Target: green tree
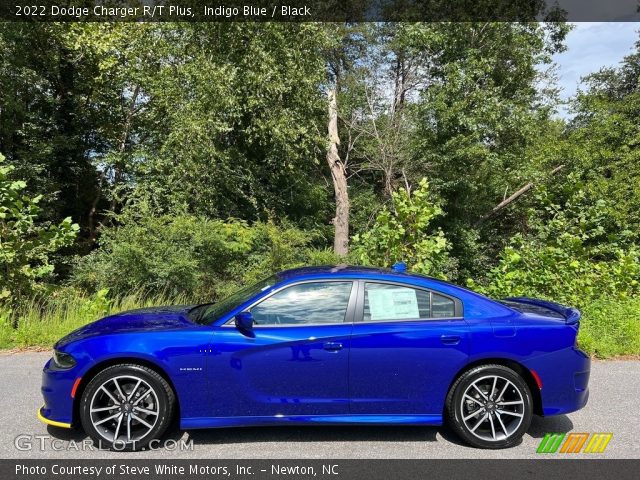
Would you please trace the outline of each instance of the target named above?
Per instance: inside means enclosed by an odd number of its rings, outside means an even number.
[[[38,204],[42,197],[38,196],[32,197],[22,194],[27,184],[23,181],[10,178],[10,174],[14,168],[4,164],[4,157],[0,154],[0,301],[16,307],[24,296],[36,293],[42,286],[37,282],[50,277],[54,269],[50,261],[51,254],[73,242],[79,228],[77,224],[73,224],[70,218],[66,218],[58,225],[37,223],[41,210]]]
[[[41,204],[43,217],[55,223],[69,216],[85,227],[88,219],[89,206],[95,195],[97,176],[89,156],[101,150],[99,138],[94,133],[101,120],[99,109],[94,96],[96,91],[94,79],[96,72],[95,57],[78,45],[74,25],[66,23],[45,23],[23,24],[0,22],[0,150],[6,155],[8,163],[16,167],[18,176],[26,181],[29,194],[44,194]]]
[[[379,213],[374,224],[368,231],[354,236],[352,256],[358,262],[366,265],[389,266],[398,261],[406,262],[411,271],[444,278],[451,275],[452,264],[448,255],[449,245],[443,231],[432,226],[433,220],[443,214],[442,210],[433,200],[427,180],[423,179],[413,193],[401,188],[393,192],[393,211],[386,207]]]
[[[511,193],[531,180],[533,163],[531,157],[536,140],[544,132],[551,111],[550,100],[538,87],[541,77],[539,66],[551,63],[551,54],[563,48],[562,41],[569,27],[561,23],[479,23],[411,24],[402,30],[402,42],[410,49],[427,49],[434,53],[428,57],[426,83],[417,102],[417,124],[414,138],[413,175],[427,176],[443,202],[444,215],[437,222],[446,232],[453,246],[452,253],[459,259],[462,275],[481,275],[492,262],[493,253],[499,250],[511,234],[512,221],[474,226],[479,219],[505,198],[505,192]]]
[[[639,55],[637,51],[625,58],[619,68],[606,68],[585,78],[583,87],[572,103],[574,117],[568,125],[553,124],[540,139],[536,162],[547,167],[564,163],[563,177],[540,185],[529,199],[521,204],[524,221],[509,243],[499,255],[499,264],[488,273],[485,286],[478,286],[494,296],[521,294],[553,298],[577,305],[584,305],[599,297],[621,299],[639,294],[638,246],[640,222],[640,175],[638,145],[640,130],[637,120],[640,113],[639,68]]]
[[[70,215],[82,226],[82,237],[91,247],[108,212],[119,213],[127,203],[140,199],[155,204],[155,213],[184,212],[216,218],[266,219],[270,214],[285,215],[311,228],[329,222],[331,211],[325,178],[328,173],[321,161],[324,151],[324,134],[318,126],[326,114],[320,84],[325,80],[324,28],[311,24],[125,24],[60,24],[30,25],[0,24],[0,147],[34,192],[46,194],[42,204],[44,217],[55,221]]]
[[[143,97],[148,99],[145,114],[153,125],[136,147],[136,167],[132,171],[136,198],[143,198],[159,212],[182,212],[214,218],[234,217],[249,220],[265,219],[270,215],[285,215],[302,223],[326,222],[328,192],[322,181],[323,173],[319,160],[324,148],[324,136],[318,126],[324,115],[323,101],[319,85],[324,80],[323,37],[321,26],[312,24],[204,23],[157,26],[155,33],[155,60],[148,62],[148,69],[142,87]]]
[[[576,180],[594,199],[604,199],[617,207],[610,212],[618,223],[624,224],[626,229],[637,232],[640,227],[640,131],[640,40],[635,45],[636,51],[624,58],[619,68],[606,68],[585,78],[583,86],[572,105],[575,116],[569,126],[566,139],[571,148],[569,155],[573,170],[578,173]]]

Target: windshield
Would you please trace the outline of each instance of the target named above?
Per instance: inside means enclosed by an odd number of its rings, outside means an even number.
[[[208,303],[197,306],[190,310],[188,314],[189,318],[194,322],[200,324],[210,324],[218,318],[231,310],[237,306],[247,301],[257,294],[273,285],[277,282],[276,276],[271,276],[255,284],[246,287],[215,303]]]

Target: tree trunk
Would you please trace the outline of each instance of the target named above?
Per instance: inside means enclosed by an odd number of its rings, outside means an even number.
[[[96,243],[97,237],[97,227],[96,223],[97,209],[99,203],[102,197],[102,191],[105,178],[104,172],[98,170],[98,175],[99,177],[95,195],[92,201],[91,206],[88,217],[89,243],[92,247]]]
[[[350,205],[347,186],[347,178],[345,166],[341,160],[338,151],[338,145],[341,143],[338,135],[338,123],[336,89],[332,87],[328,92],[328,105],[329,109],[328,126],[329,144],[326,157],[331,172],[334,189],[336,208],[336,212],[333,221],[335,229],[334,240],[334,253],[339,256],[344,256],[348,253],[349,231],[349,213]]]

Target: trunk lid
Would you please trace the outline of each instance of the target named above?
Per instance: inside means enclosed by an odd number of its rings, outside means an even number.
[[[523,297],[510,297],[501,301],[508,306],[522,313],[528,313],[556,319],[560,321],[564,321],[565,324],[578,326],[581,316],[581,312],[577,309],[554,302],[538,299]]]

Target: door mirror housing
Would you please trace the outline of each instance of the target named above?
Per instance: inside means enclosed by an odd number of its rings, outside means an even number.
[[[251,311],[244,311],[239,313],[235,317],[235,324],[237,329],[243,332],[251,332],[253,329],[253,317]]]

